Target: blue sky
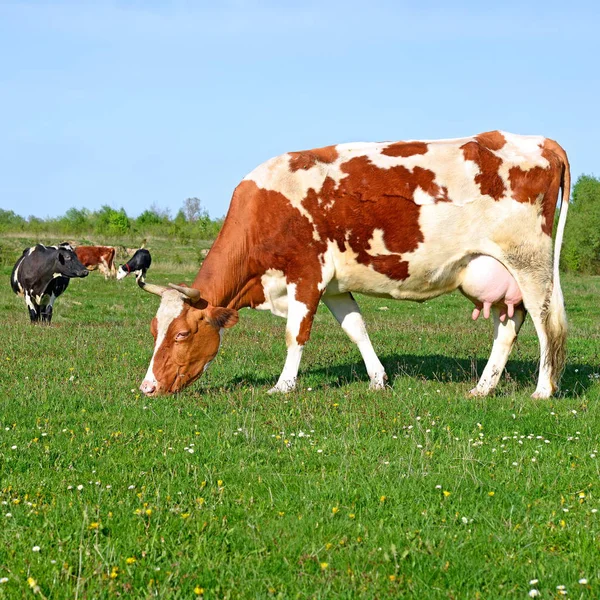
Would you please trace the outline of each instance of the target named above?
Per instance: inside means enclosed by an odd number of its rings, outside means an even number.
[[[198,196],[213,218],[225,215],[234,186],[255,166],[279,153],[343,142],[460,137],[492,129],[549,136],[563,145],[569,154],[574,178],[583,173],[600,175],[600,3],[593,1],[495,2],[363,1],[283,1],[0,0],[0,208],[38,217],[63,215],[70,207],[96,209],[105,204],[135,216],[153,205],[175,214],[187,197]]]

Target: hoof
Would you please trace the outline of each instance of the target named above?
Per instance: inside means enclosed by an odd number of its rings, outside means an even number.
[[[488,391],[481,390],[476,387],[475,388],[471,389],[468,394],[469,397],[474,398],[479,397],[479,398],[487,396],[490,392]]]
[[[384,390],[387,385],[388,379],[387,375],[384,373],[380,375],[375,375],[371,380],[369,386],[369,390]]]
[[[267,394],[279,394],[277,393],[285,394],[290,392],[294,390],[296,386],[296,382],[295,381],[291,382],[286,382],[280,383],[278,382],[275,386],[268,390]]]

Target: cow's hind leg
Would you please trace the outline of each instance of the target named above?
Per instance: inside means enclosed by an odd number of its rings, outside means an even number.
[[[502,322],[500,319],[500,309],[496,306],[492,306],[492,313],[494,324],[494,340],[492,350],[487,363],[476,387],[469,392],[473,396],[485,396],[491,392],[496,386],[502,374],[511,351],[521,326],[526,316],[526,311],[521,303],[515,309],[512,317],[508,317]]]
[[[298,371],[304,347],[310,336],[310,332],[321,294],[319,292],[298,294],[296,284],[288,284],[287,288],[288,302],[288,313],[286,327],[286,335],[287,355],[283,370],[275,386],[269,390],[269,393],[281,392],[286,393],[295,389]]]
[[[40,318],[40,309],[38,305],[34,302],[29,293],[25,292],[24,297],[28,310],[30,318],[31,323],[37,323]]]
[[[549,398],[556,390],[564,366],[566,354],[566,340],[567,326],[562,293],[559,282],[550,294],[547,286],[543,286],[529,279],[518,283],[523,293],[523,301],[534,323],[540,346],[540,361],[538,383],[532,398]]]
[[[357,346],[363,358],[370,380],[370,389],[384,389],[387,378],[385,371],[374,350],[368,335],[364,321],[359,309],[358,305],[350,293],[333,295],[325,295],[322,299],[348,336]]]

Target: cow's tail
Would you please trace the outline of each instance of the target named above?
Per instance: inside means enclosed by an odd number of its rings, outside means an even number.
[[[564,303],[564,299],[560,283],[560,275],[559,271],[560,257],[570,197],[570,188],[571,182],[569,162],[565,151],[556,143],[557,147],[552,149],[560,156],[562,162],[561,189],[561,203],[559,211],[559,216],[554,245],[553,270],[553,286],[548,309],[545,316],[549,347],[547,357],[551,371],[556,379],[554,383],[557,385],[565,365],[566,353],[567,320]]]

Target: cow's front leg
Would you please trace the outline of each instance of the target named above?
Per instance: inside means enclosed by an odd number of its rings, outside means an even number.
[[[26,292],[24,295],[24,297],[28,310],[30,318],[31,323],[35,323],[39,322],[40,316],[40,308],[34,301],[30,294]]]
[[[295,389],[298,371],[304,347],[309,338],[314,317],[320,298],[320,293],[298,293],[296,284],[288,284],[287,288],[288,300],[288,313],[286,327],[286,335],[287,355],[283,370],[275,386],[269,390],[269,393],[286,393]]]

